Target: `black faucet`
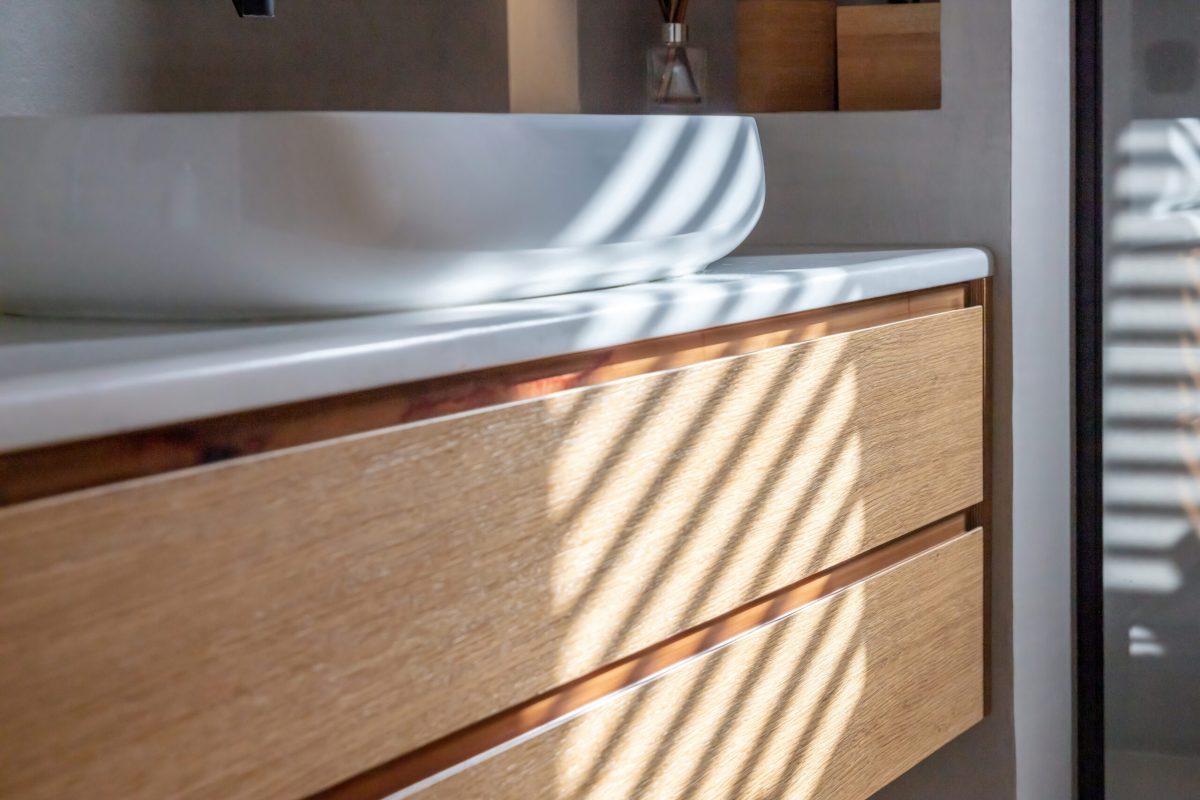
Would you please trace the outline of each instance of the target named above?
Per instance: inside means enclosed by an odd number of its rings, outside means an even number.
[[[275,0],[233,0],[236,9],[239,17],[274,17],[275,13]]]

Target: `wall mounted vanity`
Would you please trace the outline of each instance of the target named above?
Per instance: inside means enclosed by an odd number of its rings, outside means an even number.
[[[292,323],[181,326],[15,320],[0,325],[0,703],[0,796],[374,798],[868,797],[985,715],[987,254],[970,249],[733,257],[705,274],[588,293],[450,310]]]

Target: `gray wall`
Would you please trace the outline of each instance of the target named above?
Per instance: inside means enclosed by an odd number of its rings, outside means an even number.
[[[502,111],[508,108],[506,0],[278,0],[278,16],[271,20],[239,20],[229,0],[4,0],[0,5],[0,114],[135,111],[326,109],[453,110]]]

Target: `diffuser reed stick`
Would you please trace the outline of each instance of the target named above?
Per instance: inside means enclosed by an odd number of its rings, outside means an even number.
[[[679,41],[667,40],[666,60],[654,99],[656,103],[665,104],[670,96],[673,82],[676,78],[677,69],[682,68],[688,75],[687,82],[691,83],[695,82],[682,31],[685,24],[689,0],[658,0],[658,5],[663,16],[664,24],[680,31]]]
[[[665,23],[685,23],[688,0],[657,0]]]

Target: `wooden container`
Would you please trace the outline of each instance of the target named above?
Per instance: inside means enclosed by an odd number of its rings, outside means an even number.
[[[896,5],[846,6],[837,9],[837,48],[839,107],[843,111],[939,109],[941,104],[940,2]]]
[[[739,110],[747,112],[808,111],[831,110],[837,109],[836,0],[737,0],[737,89]]]

